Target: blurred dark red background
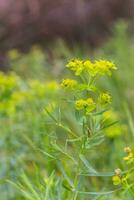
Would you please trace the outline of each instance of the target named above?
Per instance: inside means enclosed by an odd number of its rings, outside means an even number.
[[[133,18],[133,0],[72,0],[0,0],[0,51],[3,52],[9,49],[14,48],[18,48],[22,50],[28,49],[31,45],[37,43],[42,44],[58,37],[62,37],[70,42],[75,41],[88,41],[91,46],[93,47],[102,43],[107,35],[109,35],[112,25],[114,21],[120,18]]]

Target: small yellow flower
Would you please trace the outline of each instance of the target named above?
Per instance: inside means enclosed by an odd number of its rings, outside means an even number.
[[[91,76],[95,76],[97,73],[97,71],[94,64],[89,60],[87,60],[83,62],[83,66],[84,70],[90,74]]]
[[[118,185],[121,184],[121,178],[118,176],[116,175],[112,177],[112,180],[114,185]]]
[[[72,79],[64,79],[61,84],[61,87],[68,89],[75,89],[77,85],[77,81]]]
[[[127,154],[128,155],[123,158],[125,161],[129,161],[130,164],[133,160],[134,162],[134,155],[130,147],[125,147],[124,150],[125,154],[126,152]]]
[[[83,110],[86,106],[86,101],[84,99],[80,99],[76,101],[75,104],[75,108],[78,110]]]
[[[75,60],[71,60],[66,66],[67,67],[71,70],[75,72],[75,75],[79,76],[82,72],[83,70],[83,61],[79,59],[73,59]]]
[[[129,155],[127,157],[126,155],[123,159],[127,161],[132,161],[134,158],[133,153],[131,152],[127,154]]]
[[[86,113],[87,114],[95,109],[96,105],[95,107],[95,103],[92,98],[87,98],[89,99],[80,99],[75,102],[75,107],[77,110],[81,110],[85,109]]]
[[[122,180],[122,176],[121,171],[118,167],[116,170],[115,168],[115,174],[112,178],[113,183],[114,185],[118,185],[121,184]]]
[[[100,93],[99,99],[100,100],[98,100],[101,105],[105,105],[110,104],[112,99],[111,100],[111,95],[110,95],[107,93],[102,93],[101,95]]]
[[[88,113],[94,110],[96,106],[95,107],[95,103],[92,98],[88,98],[86,101],[86,109],[87,113]]]
[[[98,74],[103,75],[108,74],[106,75],[111,75],[111,70],[116,70],[117,69],[114,63],[107,60],[98,60],[97,62],[96,60],[94,64],[96,69],[98,73]]]

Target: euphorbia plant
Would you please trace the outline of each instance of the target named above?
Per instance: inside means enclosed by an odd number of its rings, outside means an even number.
[[[115,191],[104,191],[103,189],[99,191],[91,191],[96,183],[96,177],[110,177],[114,175],[114,172],[99,172],[95,169],[94,169],[90,163],[90,159],[89,155],[92,150],[103,142],[105,137],[105,130],[117,122],[118,121],[104,120],[104,114],[111,108],[112,98],[109,91],[102,91],[97,84],[97,80],[103,76],[110,76],[113,70],[116,70],[116,66],[111,61],[103,60],[95,60],[94,62],[87,60],[74,59],[67,64],[67,68],[73,73],[74,79],[67,78],[62,80],[61,85],[61,93],[57,102],[59,101],[58,116],[54,112],[50,112],[46,107],[45,110],[51,119],[51,128],[48,130],[52,132],[48,134],[50,147],[47,151],[42,150],[43,153],[51,159],[53,164],[52,167],[54,171],[50,177],[51,181],[44,182],[43,189],[42,191],[36,189],[36,195],[38,194],[40,200],[44,200],[44,190],[45,192],[45,200],[65,199],[70,200],[81,200],[85,199],[85,195],[92,195],[97,197],[110,194]],[[75,121],[75,128],[70,125],[69,119]],[[60,186],[60,192],[57,191],[57,182]],[[65,116],[69,116],[67,121]],[[31,195],[35,195],[32,190]],[[29,181],[23,177],[23,180]]]
[[[67,180],[68,185],[64,187],[69,189],[72,194],[71,197],[73,199],[79,199],[80,194],[99,195],[103,194],[107,194],[107,192],[91,192],[85,190],[83,181],[81,179],[82,174],[86,174],[85,170],[83,167],[83,163],[91,173],[97,175],[97,171],[91,168],[88,162],[87,155],[91,148],[98,145],[104,140],[104,129],[112,125],[117,122],[110,122],[110,124],[106,124],[104,120],[102,115],[108,110],[112,101],[111,95],[106,91],[102,92],[96,84],[97,80],[102,76],[112,75],[112,71],[117,69],[115,65],[111,62],[106,60],[97,60],[93,62],[89,60],[74,59],[67,64],[67,68],[73,72],[76,78],[74,79],[65,79],[61,82],[61,86],[64,90],[64,94],[66,97],[67,104],[71,103],[75,109],[77,124],[80,130],[80,133],[70,134],[66,140],[66,143],[71,143],[71,148],[76,149],[70,154],[70,149],[68,152],[66,148],[66,154],[72,159],[72,163],[75,159],[74,165],[74,169],[71,169],[74,176],[72,176],[73,180],[71,185]],[[68,132],[72,132],[68,126]],[[88,172],[89,176],[92,175]],[[66,165],[67,163],[62,164]]]

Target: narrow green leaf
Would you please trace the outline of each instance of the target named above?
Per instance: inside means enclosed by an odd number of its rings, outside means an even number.
[[[116,173],[114,172],[100,172],[92,173],[84,172],[79,175],[84,176],[86,176],[95,177],[93,176],[98,177],[111,177]]]
[[[73,182],[67,174],[64,169],[61,163],[58,163],[58,166],[64,177],[67,181],[69,185],[73,188],[74,187]]]
[[[103,130],[118,123],[120,121],[115,121],[111,123],[102,127],[101,130]]]
[[[38,150],[46,156],[50,157],[51,158],[56,159],[56,158],[47,152],[38,148],[36,149]]]
[[[115,192],[116,191],[118,190],[113,190],[113,191],[99,192],[89,192],[77,191],[78,193],[86,195],[107,195]]]
[[[87,160],[84,155],[80,154],[79,156],[81,160],[86,167],[89,171],[89,172],[93,173],[97,173],[95,169],[91,166]]]

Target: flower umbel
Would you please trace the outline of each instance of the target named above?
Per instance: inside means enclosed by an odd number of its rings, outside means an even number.
[[[77,85],[77,81],[72,79],[64,79],[61,84],[62,87],[68,89],[75,89]]]
[[[66,66],[71,70],[75,72],[75,76],[76,74],[77,76],[81,74],[83,70],[83,61],[79,59],[73,59],[75,60],[71,60]]]
[[[111,70],[116,70],[117,69],[114,63],[110,61],[106,60],[99,60],[94,62],[96,63],[94,64],[96,69],[98,73],[98,74],[103,75],[108,74],[106,75],[111,75]]]
[[[104,106],[110,104],[112,100],[111,95],[110,95],[107,93],[102,93],[101,95],[100,93],[99,99],[100,100],[98,100],[100,104]]]
[[[111,71],[117,69],[114,63],[110,61],[106,60],[96,60],[95,62],[91,62],[88,58],[87,60],[73,59],[75,60],[71,60],[66,66],[71,70],[75,72],[75,75],[79,76],[83,72],[87,73],[91,76],[93,76],[100,75],[98,76],[107,75],[111,75]]]
[[[86,106],[86,101],[84,99],[80,99],[76,101],[75,104],[75,108],[78,110],[83,110]]]
[[[87,60],[83,62],[83,67],[86,72],[89,72],[87,73],[91,76],[95,76],[97,73],[97,71],[94,64],[89,60]]]
[[[87,98],[89,99],[80,99],[75,102],[75,108],[78,110],[84,110],[85,108],[86,114],[87,114],[94,110],[96,106],[95,107],[95,103],[92,98]]]

